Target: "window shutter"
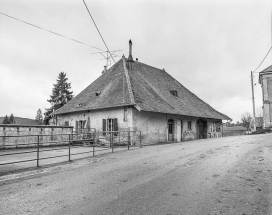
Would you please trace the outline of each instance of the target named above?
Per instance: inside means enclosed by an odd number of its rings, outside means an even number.
[[[103,131],[103,135],[106,135],[106,119],[102,119]]]
[[[113,121],[113,131],[118,131],[118,125],[117,118],[114,118]]]
[[[87,127],[89,130],[90,126],[90,117],[89,115],[87,122]]]
[[[76,121],[76,132],[78,132],[78,121]]]

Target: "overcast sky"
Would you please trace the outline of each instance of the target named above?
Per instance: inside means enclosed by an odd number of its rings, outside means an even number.
[[[237,121],[244,112],[252,112],[252,98],[250,82],[250,71],[255,70],[271,47],[271,0],[214,0],[146,1],[127,1],[85,0],[94,19],[110,50],[122,50],[115,61],[119,60],[122,55],[128,56],[128,42],[130,38],[133,43],[133,57],[146,64],[165,70],[196,95],[216,109]],[[59,73],[65,72],[71,84],[75,96],[100,76],[105,62],[99,54],[91,54],[98,50],[30,26],[0,14],[0,116],[13,114],[20,117],[34,118],[39,107],[42,111],[50,106],[48,100]],[[20,0],[0,0],[0,12],[104,50],[106,49],[85,7],[82,0],[46,0],[40,1]],[[262,107],[262,100],[261,87],[258,83],[258,73],[255,73],[254,82],[257,83],[255,87],[256,107]],[[271,53],[256,72],[260,72],[271,64],[272,58]]]

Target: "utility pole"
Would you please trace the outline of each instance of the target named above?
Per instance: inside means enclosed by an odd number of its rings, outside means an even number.
[[[253,77],[253,73],[251,70],[251,81],[252,91],[252,95],[253,109],[253,118],[254,122],[253,120],[254,126],[254,131],[256,131],[256,127],[255,116],[255,105],[254,94],[254,90]]]

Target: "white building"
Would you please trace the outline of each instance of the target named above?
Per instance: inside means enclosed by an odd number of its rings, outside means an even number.
[[[138,60],[134,61],[132,55],[132,43],[130,40],[130,49],[128,58],[123,57],[114,65],[74,98],[61,108],[55,111],[54,114],[58,125],[73,125],[76,129],[83,128],[93,128],[106,134],[107,131],[137,130],[142,132],[143,142],[151,142],[182,141],[222,136],[222,119],[230,120],[230,118],[214,109],[187,89],[164,70],[153,67],[140,62]]]

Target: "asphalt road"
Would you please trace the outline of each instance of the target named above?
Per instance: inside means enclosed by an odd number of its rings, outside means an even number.
[[[272,214],[272,134],[262,134],[264,135],[227,137],[222,138],[152,146],[148,146],[141,148],[104,155],[77,161],[70,164],[62,165],[4,176],[0,177],[0,214],[69,214],[73,215],[80,214],[96,215],[103,214],[156,214],[170,215],[185,214],[232,214],[245,215]]]

